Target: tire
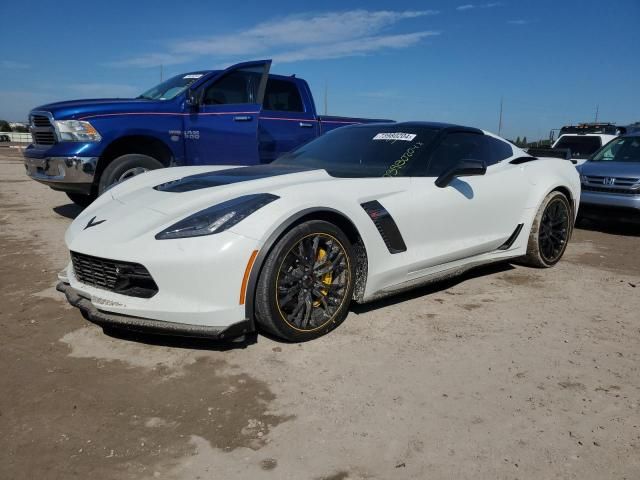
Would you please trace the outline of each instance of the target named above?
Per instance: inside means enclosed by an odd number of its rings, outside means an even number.
[[[98,189],[100,195],[111,186],[116,183],[126,180],[138,174],[149,170],[153,170],[165,167],[162,163],[154,158],[143,154],[128,154],[115,158],[105,169],[101,174]]]
[[[83,208],[85,208],[93,202],[96,198],[96,196],[91,194],[87,195],[78,193],[71,193],[67,192],[66,194],[71,201],[75,204]]]
[[[347,316],[355,281],[355,259],[351,244],[345,234],[334,225],[326,221],[312,220],[294,227],[279,240],[270,252],[260,273],[256,289],[255,302],[256,321],[261,329],[285,340],[298,342],[310,340],[326,334],[341,324]]]
[[[524,263],[537,268],[549,268],[555,265],[563,256],[572,233],[574,222],[573,210],[569,199],[561,192],[555,191],[546,196],[534,219],[528,242],[527,253],[524,259]]]

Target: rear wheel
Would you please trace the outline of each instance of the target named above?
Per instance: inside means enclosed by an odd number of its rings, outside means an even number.
[[[549,268],[556,264],[564,254],[573,229],[573,215],[570,201],[562,192],[554,191],[546,197],[535,217],[530,234],[525,262],[533,266],[541,268]]]
[[[165,167],[162,163],[154,158],[143,154],[126,154],[114,159],[105,169],[102,173],[99,184],[99,194],[101,194],[112,185],[126,180],[147,171]]]
[[[285,234],[271,251],[260,274],[256,291],[255,304],[257,323],[265,330],[288,341],[306,341],[324,335],[342,323],[346,317],[353,292],[355,271],[351,244],[345,234],[333,224],[323,221],[313,220],[297,226]]]

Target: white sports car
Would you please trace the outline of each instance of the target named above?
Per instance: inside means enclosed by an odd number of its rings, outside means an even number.
[[[506,141],[481,130],[449,124],[415,122],[361,125],[338,129],[303,146],[271,164],[246,167],[203,166],[161,169],[140,175],[107,191],[77,217],[65,235],[72,260],[57,287],[89,320],[100,325],[189,336],[233,339],[258,328],[291,341],[309,340],[329,332],[345,319],[351,301],[364,302],[459,273],[477,265],[521,257],[532,266],[551,267],[561,258],[571,235],[580,196],[580,179],[571,162],[559,159],[535,158]]]

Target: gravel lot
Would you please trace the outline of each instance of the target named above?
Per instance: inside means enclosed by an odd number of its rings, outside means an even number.
[[[543,271],[507,264],[476,270],[460,279],[370,305],[355,306],[343,326],[322,339],[304,344],[285,344],[261,336],[245,345],[233,346],[146,336],[107,335],[86,321],[55,292],[56,274],[68,261],[62,234],[78,210],[64,196],[26,178],[19,151],[0,147],[0,371],[0,479],[173,479],[480,479],[639,479],[640,471],[640,230],[594,225],[576,231],[563,261],[555,268]]]

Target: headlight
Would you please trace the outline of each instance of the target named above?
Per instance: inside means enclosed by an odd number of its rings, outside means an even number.
[[[243,196],[208,208],[183,219],[159,233],[154,237],[159,240],[202,236],[222,232],[232,227],[257,210],[279,198],[275,195],[263,193]]]
[[[587,176],[583,174],[580,174],[580,179],[582,184],[586,184],[588,181]]]
[[[59,141],[80,142],[99,142],[101,137],[97,130],[87,121],[69,120],[59,120],[55,122],[56,128],[60,138]]]

